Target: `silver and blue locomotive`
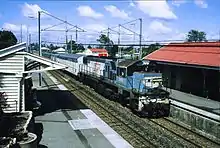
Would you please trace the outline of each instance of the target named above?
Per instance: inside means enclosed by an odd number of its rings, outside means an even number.
[[[148,62],[143,60],[124,60],[106,57],[99,57],[86,55],[76,54],[70,54],[60,53],[62,54],[43,53],[43,57],[44,56],[68,66],[67,71],[73,74],[82,82],[93,87],[95,91],[112,100],[117,101],[124,105],[128,106],[131,110],[142,114],[151,116],[155,115],[166,116],[169,114],[170,103],[169,96],[169,92],[168,92],[162,88],[162,74],[156,71],[155,66]]]

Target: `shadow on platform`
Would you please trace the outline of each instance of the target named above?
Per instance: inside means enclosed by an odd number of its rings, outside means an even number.
[[[219,113],[220,108],[213,108],[201,106],[197,106],[198,108],[209,112],[212,113],[220,115],[220,111]]]
[[[41,106],[39,110],[35,113],[35,116],[44,115],[44,114],[53,112],[60,109],[75,110],[84,109],[88,109],[88,107],[86,106],[79,100],[68,90],[62,91],[64,90],[37,90],[37,99],[40,103],[41,101]]]

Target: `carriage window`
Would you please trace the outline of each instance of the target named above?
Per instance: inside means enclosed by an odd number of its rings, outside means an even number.
[[[116,70],[116,66],[114,62],[111,61],[110,63],[111,63],[112,70]]]
[[[125,77],[126,75],[126,69],[124,68],[117,68],[117,75],[120,76]]]

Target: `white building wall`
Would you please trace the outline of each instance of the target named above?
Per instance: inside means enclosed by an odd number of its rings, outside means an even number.
[[[7,100],[7,104],[10,105],[4,110],[7,112],[13,112],[20,111],[24,111],[25,106],[24,105],[24,89],[23,76],[14,73],[14,75],[12,72],[19,71],[23,71],[24,69],[24,57],[18,53],[1,58],[0,59],[0,71],[10,72],[12,73],[8,74],[4,73],[0,73],[0,92],[5,92]]]

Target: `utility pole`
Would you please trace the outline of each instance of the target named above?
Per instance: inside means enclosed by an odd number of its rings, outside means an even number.
[[[70,53],[72,53],[72,34],[71,37],[71,42]]]
[[[66,42],[66,52],[68,52],[67,46],[68,48],[67,43],[68,45],[67,33],[68,29],[67,31],[67,19],[65,17],[65,24],[66,32],[65,30]]]
[[[142,57],[142,46],[141,45],[142,41],[141,43],[142,39],[142,18],[140,18],[140,37],[139,35],[140,39],[139,38],[140,42],[139,40],[140,48],[139,59],[143,58]]]
[[[38,11],[38,37],[39,51],[39,56],[41,56],[42,55],[41,50],[41,29],[40,24],[41,26],[40,22],[41,23],[40,21],[41,13],[42,12]],[[41,79],[42,77],[40,71],[39,73],[39,86],[41,86]],[[39,65],[39,71],[41,69],[41,65]]]
[[[31,34],[29,34],[29,46],[28,51],[30,54],[31,50]]]
[[[121,57],[121,50],[119,46],[120,44],[120,29],[121,25],[119,24],[118,37],[118,52],[120,59]]]
[[[20,31],[21,37],[21,39],[20,40],[22,44],[22,23],[21,25]]]
[[[29,45],[29,26],[27,26],[27,33],[26,38],[27,36],[26,46],[26,50],[28,53]]]
[[[110,45],[109,32],[110,28],[108,27],[107,35],[108,39],[108,44],[107,49],[109,50],[110,49]]]
[[[75,42],[77,43],[78,38],[78,34],[77,25],[76,28],[76,33]]]
[[[109,38],[109,35],[110,31],[109,33],[110,28],[108,27],[107,37]]]

